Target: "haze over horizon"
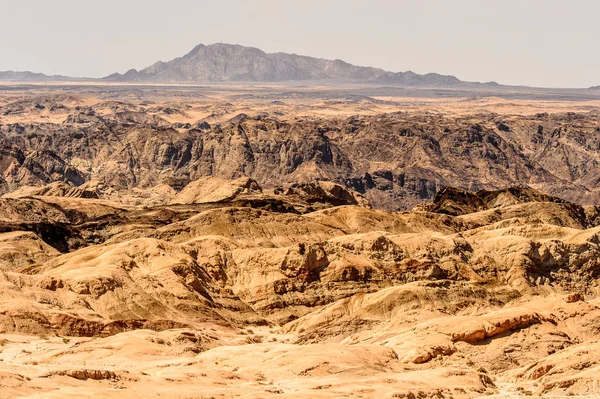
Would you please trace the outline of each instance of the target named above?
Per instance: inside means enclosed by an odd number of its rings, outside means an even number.
[[[600,84],[597,66],[600,61],[600,53],[593,50],[594,40],[600,33],[600,27],[594,20],[600,10],[599,3],[583,0],[566,3],[554,0],[508,1],[500,2],[465,0],[451,2],[437,1],[400,1],[376,0],[367,4],[357,1],[306,1],[301,4],[291,4],[270,0],[262,0],[251,2],[173,0],[167,6],[154,0],[121,2],[106,0],[91,15],[72,0],[49,2],[32,0],[25,2],[5,2],[0,25],[0,34],[7,39],[0,42],[0,70],[19,70],[80,77],[101,77],[133,68],[141,69],[159,60],[167,61],[184,55],[197,45],[222,42],[255,47],[267,52],[285,52],[330,59],[340,59],[356,65],[376,67],[395,72],[410,70],[422,74],[432,72],[457,76],[460,80],[546,87],[587,87]]]

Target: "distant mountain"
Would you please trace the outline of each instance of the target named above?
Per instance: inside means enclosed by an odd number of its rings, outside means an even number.
[[[254,82],[298,81],[306,80],[343,81],[416,86],[443,86],[461,84],[460,80],[455,77],[436,74],[419,75],[412,72],[395,73],[376,68],[356,66],[340,60],[330,60],[284,53],[266,53],[256,48],[227,44],[200,45],[184,56],[167,62],[160,61],[140,71],[131,70],[122,75],[117,73],[107,76],[103,80],[117,82],[180,83],[231,82],[239,81]]]
[[[219,43],[210,45],[198,45],[185,55],[167,62],[160,61],[139,71],[132,68],[124,74],[114,73],[101,79],[83,78],[75,78],[64,76],[49,76],[41,73],[6,71],[0,73],[0,81],[7,82],[92,81],[130,83],[183,83],[190,84],[218,82],[265,82],[316,81],[326,83],[341,83],[346,82],[372,84],[387,86],[440,87],[464,85],[473,86],[500,86],[494,82],[479,84],[464,82],[453,76],[430,73],[422,75],[411,72],[390,72],[378,68],[357,66],[338,59],[330,60],[285,53],[268,53],[256,48],[237,45]]]
[[[64,76],[57,75],[49,76],[42,73],[35,73],[27,71],[0,71],[0,81],[7,82],[34,82],[57,81],[67,81],[80,80],[77,78],[72,78]]]

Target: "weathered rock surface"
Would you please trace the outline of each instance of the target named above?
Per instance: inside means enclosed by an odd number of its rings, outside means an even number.
[[[335,182],[360,193],[374,206],[391,210],[406,209],[430,199],[446,185],[469,190],[498,190],[510,185],[528,186],[579,204],[599,204],[600,198],[596,183],[600,177],[595,154],[598,148],[598,118],[596,114],[562,114],[507,117],[492,114],[461,117],[395,113],[375,116],[324,119],[305,117],[282,121],[274,117],[246,117],[221,124],[182,127],[176,123],[171,123],[146,108],[126,103],[102,103],[88,109],[63,100],[65,118],[62,122],[0,123],[0,190],[5,193],[27,186],[39,186],[58,181],[76,187],[93,180],[115,190],[130,191],[135,188],[143,191],[165,183],[177,191],[190,182],[209,176],[230,179],[250,177],[265,189],[273,189],[282,185],[323,180]],[[13,103],[0,108],[9,110],[15,108]]]

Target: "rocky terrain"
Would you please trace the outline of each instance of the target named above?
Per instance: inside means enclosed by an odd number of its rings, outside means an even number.
[[[599,207],[583,207],[524,187],[474,193],[447,188],[413,212],[393,213],[372,208],[362,195],[330,182],[299,183],[268,190],[249,177],[231,181],[210,177],[192,181],[177,193],[159,187],[133,200],[106,199],[102,190],[59,183],[18,190],[0,200],[0,397],[128,397],[133,392],[146,397],[263,397],[464,398],[598,393],[600,320]]]
[[[600,122],[595,102],[559,103],[479,99],[429,100],[302,90],[284,91],[121,89],[91,87],[74,89],[10,88],[0,98],[0,398],[162,397],[177,398],[490,398],[600,395],[600,204],[597,187]]]
[[[246,175],[269,189],[284,184],[322,180],[332,181],[363,194],[375,207],[390,210],[405,210],[430,199],[442,188],[448,186],[471,190],[503,188],[507,186],[529,186],[570,201],[585,204],[600,204],[599,180],[600,118],[598,111],[525,114],[495,113],[455,114],[399,111],[395,102],[366,97],[359,99],[283,100],[285,92],[274,96],[227,95],[220,101],[198,98],[185,101],[105,100],[68,94],[40,96],[18,96],[0,105],[0,193],[9,193],[24,186],[38,186],[58,181],[79,187],[91,184],[105,190],[144,190],[163,184],[177,191],[190,182],[209,175],[232,180]],[[349,109],[357,114],[340,113],[339,109]]]

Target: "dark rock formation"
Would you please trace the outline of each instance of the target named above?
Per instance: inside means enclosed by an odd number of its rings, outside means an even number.
[[[0,126],[0,192],[10,192],[26,185],[42,185],[57,181],[76,186],[92,180],[117,188],[150,187],[166,182],[178,190],[191,181],[209,175],[231,180],[247,175],[266,188],[318,180],[338,183],[364,195],[373,206],[393,210],[408,209],[431,198],[444,187],[449,186],[472,191],[502,189],[508,186],[529,186],[570,201],[583,204],[600,204],[600,169],[597,158],[600,145],[597,116],[593,114],[564,114],[525,116],[506,118],[494,115],[478,115],[459,118],[416,114],[392,114],[326,119],[305,117],[283,121],[267,116],[239,116],[223,124],[201,122],[187,126],[170,122],[137,106],[124,102],[107,101],[91,108],[72,106],[64,122],[7,123]],[[28,104],[50,104],[47,100],[33,99]],[[0,108],[0,112],[17,108],[14,103]]]

